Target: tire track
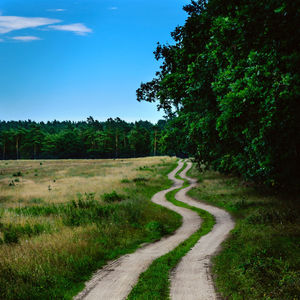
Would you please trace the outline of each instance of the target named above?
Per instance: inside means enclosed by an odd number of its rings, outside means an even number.
[[[180,191],[176,195],[176,199],[190,205],[207,211],[215,217],[216,223],[211,231],[206,235],[199,239],[195,246],[185,255],[177,266],[173,271],[171,275],[171,288],[170,295],[172,300],[213,300],[218,299],[211,273],[211,258],[218,250],[222,242],[225,240],[229,233],[234,227],[234,223],[229,213],[219,208],[199,202],[186,195],[186,192],[197,185],[197,180],[190,178],[186,176],[187,171],[191,168],[192,163],[188,162],[187,168],[184,169],[180,174],[181,177],[187,179],[191,184],[189,187]]]
[[[181,227],[175,231],[173,235],[163,238],[159,241],[140,248],[135,252],[121,257],[118,259],[109,263],[98,271],[86,285],[85,289],[74,298],[75,300],[84,299],[93,300],[97,299],[106,300],[117,300],[126,299],[132,288],[137,282],[140,274],[145,271],[154,260],[172,250],[197,230],[201,224],[201,220],[198,214],[188,209],[176,206],[166,200],[165,195],[172,190],[182,187],[183,181],[175,178],[176,173],[184,166],[181,160],[177,166],[168,176],[174,183],[171,188],[156,193],[151,199],[153,202],[168,208],[180,214],[183,218],[183,222]],[[178,191],[175,198],[181,201],[185,200],[185,194],[190,187]]]

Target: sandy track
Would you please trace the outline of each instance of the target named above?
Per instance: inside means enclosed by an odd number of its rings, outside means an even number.
[[[182,201],[192,206],[200,208],[209,212],[215,217],[216,223],[211,232],[199,239],[197,243],[180,262],[171,275],[171,300],[205,300],[218,299],[210,271],[211,262],[211,258],[217,251],[221,243],[225,240],[229,233],[234,228],[234,223],[229,214],[225,211],[216,207],[199,202],[183,194],[183,190],[177,193],[177,195],[180,201]],[[187,177],[186,172],[191,168],[192,164],[189,162],[187,167],[180,175],[181,177],[189,180],[191,184],[187,189],[190,189],[196,186],[196,180]]]
[[[180,243],[186,239],[198,229],[201,224],[201,220],[198,214],[190,210],[176,206],[166,200],[165,197],[166,193],[182,186],[183,181],[175,178],[175,174],[182,168],[184,162],[179,162],[178,166],[168,176],[174,183],[172,187],[166,190],[159,192],[153,196],[152,201],[179,213],[183,216],[183,224],[174,234],[159,241],[140,248],[135,252],[131,254],[125,255],[116,260],[109,263],[97,272],[90,281],[86,283],[86,287],[80,294],[75,297],[76,300],[81,299],[90,299],[111,300],[126,299],[132,288],[137,282],[140,274],[147,269],[152,262],[157,258],[167,253],[176,247]],[[176,198],[181,201],[185,200],[185,193],[190,187],[181,190],[176,194]]]

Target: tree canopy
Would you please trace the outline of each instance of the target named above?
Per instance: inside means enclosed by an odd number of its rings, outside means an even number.
[[[249,180],[268,185],[287,188],[299,187],[300,145],[300,106],[299,102],[300,90],[300,76],[299,72],[300,62],[300,1],[274,0],[259,1],[213,0],[205,1],[193,1],[184,8],[188,15],[185,24],[176,28],[171,34],[175,44],[158,45],[154,53],[157,60],[161,61],[160,69],[153,80],[147,83],[142,83],[137,92],[138,101],[158,102],[158,108],[163,109],[174,121],[164,139],[176,141],[172,147],[178,148],[180,143],[181,151],[185,151],[194,156],[198,163],[203,163],[223,172],[238,174]]]
[[[30,120],[26,121],[0,121],[0,148],[2,151],[0,159],[17,159],[72,158],[105,158],[136,157],[154,155],[160,155],[168,152],[165,147],[162,146],[160,141],[167,123],[167,120],[160,120],[155,125],[147,121],[140,121],[133,123],[128,123],[118,118],[113,119],[111,118],[104,122],[100,122],[89,116],[86,121],[80,122],[62,121],[64,122],[55,121],[46,123],[42,122],[37,123]],[[175,154],[172,151],[167,153]]]

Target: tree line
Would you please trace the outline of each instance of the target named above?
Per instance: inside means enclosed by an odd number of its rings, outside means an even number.
[[[163,109],[172,119],[168,139],[173,141],[172,147],[181,147],[182,151],[194,156],[198,164],[204,164],[222,172],[238,174],[248,180],[252,180],[258,183],[283,188],[299,188],[300,184],[300,101],[300,28],[299,24],[300,12],[300,0],[292,1],[287,0],[243,1],[202,0],[192,2],[184,8],[188,15],[185,24],[176,28],[171,34],[174,40],[174,44],[158,45],[154,53],[157,60],[161,61],[160,69],[153,80],[147,83],[142,83],[137,92],[138,101],[158,102],[158,108]]]
[[[1,159],[39,159],[84,158],[107,158],[136,157],[167,154],[173,155],[180,154],[173,151],[169,151],[165,146],[165,139],[167,120],[159,120],[156,124],[146,121],[140,121],[133,123],[129,123],[118,118],[113,119],[111,118],[104,122],[97,121],[93,117],[89,117],[86,121],[76,122],[67,121],[35,122],[30,120],[26,121],[0,121],[0,139]]]

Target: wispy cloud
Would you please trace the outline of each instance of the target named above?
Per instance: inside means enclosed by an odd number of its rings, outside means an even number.
[[[66,11],[66,9],[58,8],[56,9],[47,9],[47,11],[52,12],[62,12]]]
[[[33,18],[28,17],[8,16],[1,16],[0,14],[0,34],[2,34],[17,30],[29,28],[34,28],[38,27],[57,23],[61,22],[61,20],[47,18],[31,17]]]
[[[85,35],[92,32],[92,30],[84,25],[85,24],[79,23],[73,23],[75,24],[61,25],[54,25],[48,26],[49,28],[61,31],[68,31],[73,32],[78,35]]]
[[[11,39],[24,42],[28,42],[32,41],[41,40],[39,37],[33,36],[14,36],[16,37],[12,37]]]
[[[118,7],[114,6],[107,8],[110,10],[118,10]]]

